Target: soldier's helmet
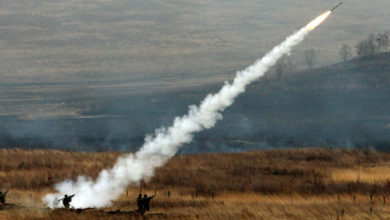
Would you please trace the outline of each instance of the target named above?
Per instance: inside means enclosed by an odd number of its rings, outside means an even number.
[[[142,197],[142,194],[139,194],[138,197]]]
[[[147,194],[144,194],[144,197],[147,197]]]
[[[65,198],[69,196],[67,195],[66,193],[64,196]]]

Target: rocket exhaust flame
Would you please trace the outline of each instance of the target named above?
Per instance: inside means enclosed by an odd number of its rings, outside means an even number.
[[[332,12],[330,9],[329,11],[327,11],[316,18],[312,21],[306,26],[309,31],[313,30],[314,29],[324,21]]]
[[[134,154],[129,154],[121,156],[112,168],[101,171],[96,180],[82,176],[78,177],[77,181],[67,180],[61,183],[56,184],[55,187],[58,193],[52,194],[47,194],[43,199],[47,206],[52,208],[61,206],[55,203],[56,199],[66,194],[76,194],[71,205],[76,208],[99,207],[111,206],[111,202],[120,196],[128,186],[135,185],[139,185],[141,180],[149,180],[153,175],[156,168],[163,165],[176,154],[180,146],[191,141],[194,133],[202,130],[211,128],[215,125],[217,121],[222,119],[221,112],[231,105],[237,96],[245,91],[246,86],[262,77],[270,67],[274,65],[283,55],[289,54],[292,48],[298,44],[316,27],[328,17],[331,12],[327,11],[315,19],[274,48],[262,58],[244,70],[237,72],[236,76],[231,83],[226,82],[217,94],[208,94],[199,106],[189,106],[189,111],[187,115],[175,118],[172,126],[167,128],[161,128],[156,130],[154,135],[150,135],[146,136],[144,145]]]

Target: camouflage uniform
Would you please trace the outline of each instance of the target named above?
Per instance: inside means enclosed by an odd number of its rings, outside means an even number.
[[[67,195],[66,194],[62,200],[63,204],[66,209],[69,209],[71,200],[72,200],[72,198],[74,195],[69,196]]]
[[[142,200],[143,206],[146,211],[150,211],[150,204],[151,198],[152,200],[155,196],[155,195],[148,197],[147,196],[146,194],[145,194]]]
[[[138,208],[138,210],[141,210],[143,208],[142,205],[142,194],[139,194],[139,195],[136,200]]]
[[[136,210],[142,214],[140,215],[143,215],[145,211],[144,209],[142,197],[142,193],[141,195],[140,193],[136,200],[138,208],[138,210]]]

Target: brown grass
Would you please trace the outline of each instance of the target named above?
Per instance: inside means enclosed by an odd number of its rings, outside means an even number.
[[[164,167],[158,169],[154,178],[148,183],[144,183],[144,192],[151,194],[157,189],[157,196],[152,202],[152,213],[145,219],[338,219],[389,219],[390,207],[382,201],[390,191],[390,154],[368,151],[320,149],[300,149],[298,150],[271,150],[229,154],[205,154],[178,156],[169,161]],[[50,191],[53,183],[84,174],[95,177],[101,169],[111,167],[120,153],[115,152],[93,153],[81,153],[50,150],[28,150],[12,149],[10,150],[0,150],[0,163],[0,187],[11,189],[6,201],[17,206],[7,208],[0,212],[0,219],[23,219],[31,217],[38,219],[104,219],[108,218],[125,219],[141,219],[138,215],[132,211],[136,209],[135,199],[138,193],[138,188],[129,188],[110,208],[99,210],[87,210],[81,213],[46,209],[40,200],[43,195]],[[123,212],[108,213],[119,209]],[[370,202],[370,193],[374,198]],[[168,190],[172,195],[168,198]],[[373,212],[369,212],[372,206]]]
[[[116,152],[96,153],[85,153],[69,152],[53,150],[32,150],[10,149],[2,149],[0,152],[0,158],[5,158],[0,161],[0,184],[3,185],[5,184],[12,188],[25,189],[36,189],[44,187],[48,187],[55,183],[68,178],[76,178],[77,176],[87,174],[92,177],[96,177],[101,169],[112,166],[120,153]]]
[[[389,168],[390,154],[367,151],[358,151],[315,149],[302,149],[300,150],[277,150],[230,154],[207,154],[176,157],[165,166],[159,169],[148,187],[154,188],[179,187],[190,189],[195,193],[206,194],[217,193],[221,191],[230,191],[272,193],[302,193],[307,194],[369,192],[373,189],[383,192],[390,190],[389,186],[390,176],[386,172]],[[360,178],[352,177],[346,180],[344,173],[348,171],[353,172],[360,169]]]

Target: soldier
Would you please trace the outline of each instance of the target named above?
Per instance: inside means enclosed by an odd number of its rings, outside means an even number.
[[[63,204],[66,209],[69,209],[70,205],[70,203],[72,199],[75,195],[76,194],[74,194],[70,196],[69,197],[66,193],[64,196],[65,197],[57,201],[61,201],[62,199]]]
[[[143,206],[144,210],[149,211],[150,211],[150,203],[151,199],[152,199],[157,195],[155,195],[148,197],[147,197],[146,193],[142,199]]]
[[[142,199],[142,194],[138,194],[140,195],[138,196],[136,201],[137,201],[138,210],[136,211],[140,212],[143,216],[144,210]]]
[[[0,192],[0,205],[4,205],[5,204],[6,194],[9,192],[7,191],[3,193],[1,190]]]

